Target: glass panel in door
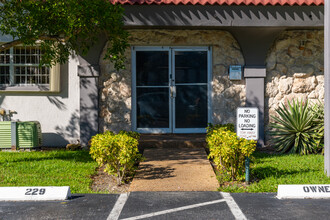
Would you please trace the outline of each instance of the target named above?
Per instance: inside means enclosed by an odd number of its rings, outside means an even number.
[[[175,51],[175,83],[177,84],[186,83],[184,84],[191,83],[203,83],[207,84],[207,70],[208,72],[207,65],[207,51]]]
[[[136,84],[139,88],[139,86],[168,86],[169,82],[169,51],[136,51]]]
[[[137,128],[169,128],[169,93],[168,88],[138,88],[137,91]]]
[[[136,111],[137,129],[159,128],[162,129],[170,129],[169,92],[169,51],[137,51],[136,54]]]
[[[208,119],[207,114],[207,85],[177,85],[176,88],[177,95],[175,101],[175,122],[176,128],[206,128]]]
[[[174,56],[175,68],[175,85],[176,91],[174,109],[175,114],[174,123],[174,132],[184,131],[188,132],[198,128],[204,129],[207,127],[208,119],[207,84],[208,71],[207,58],[207,51],[175,51]]]

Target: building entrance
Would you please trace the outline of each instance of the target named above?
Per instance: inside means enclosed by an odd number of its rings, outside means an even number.
[[[208,96],[210,76],[210,52],[209,48],[177,48],[163,47],[159,48],[149,47],[137,47],[133,49],[133,122],[134,130],[144,133],[200,133],[205,132],[209,118],[209,96]]]

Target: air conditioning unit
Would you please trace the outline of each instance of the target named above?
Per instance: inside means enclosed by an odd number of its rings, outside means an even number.
[[[12,140],[11,133],[12,133],[11,126],[11,122],[9,121],[0,121],[0,148],[11,148],[12,144]]]
[[[35,121],[16,122],[6,121],[1,121],[0,124],[0,148],[12,148],[12,146],[16,146],[18,148],[31,148],[40,147],[42,143],[42,137],[41,126],[39,122]]]
[[[40,123],[36,121],[27,121],[25,122],[17,122],[17,146],[20,148],[31,148],[40,147],[42,142],[42,138],[41,127]]]

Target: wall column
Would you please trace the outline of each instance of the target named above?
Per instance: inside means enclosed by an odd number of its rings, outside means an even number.
[[[98,133],[98,87],[99,67],[90,65],[78,65],[78,74],[80,78],[80,119],[79,123],[80,127],[80,140],[82,146],[87,146],[90,138]]]
[[[266,67],[245,67],[244,70],[244,75],[246,82],[246,107],[257,107],[259,110],[259,136],[258,145],[262,147],[264,146],[264,98],[264,80],[266,76]]]

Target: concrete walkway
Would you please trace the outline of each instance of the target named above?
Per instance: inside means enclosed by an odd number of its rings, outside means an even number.
[[[140,163],[139,168],[131,184],[129,191],[216,191],[219,185],[213,170],[208,159],[204,148],[152,148],[150,149],[145,149],[144,152],[145,161]]]

